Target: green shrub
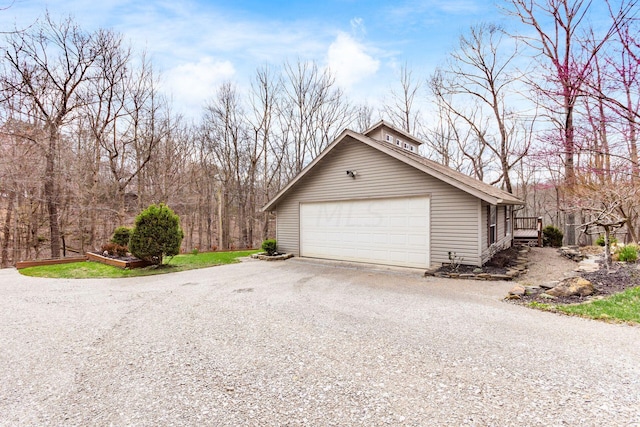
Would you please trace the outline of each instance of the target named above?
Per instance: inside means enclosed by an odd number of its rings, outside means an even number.
[[[277,250],[277,243],[276,239],[266,239],[268,240],[264,240],[261,247],[270,256],[275,254]]]
[[[599,246],[605,246],[605,240],[603,235],[601,235],[596,239],[595,244]],[[617,239],[613,236],[610,236],[609,240],[609,244],[612,245],[616,244],[618,243]]]
[[[638,247],[635,245],[628,245],[621,247],[618,253],[618,260],[626,262],[636,262],[638,255]]]
[[[179,223],[179,217],[167,206],[163,204],[157,205],[153,204],[143,211],[136,217],[134,229],[131,234],[129,249],[137,257],[157,265],[162,264],[164,256],[173,256],[179,253],[181,242],[184,235]]]
[[[128,246],[131,234],[131,229],[127,227],[122,226],[115,229],[111,238],[111,242],[117,244],[121,246]]]
[[[562,246],[563,234],[561,230],[554,226],[548,225],[542,230],[543,234],[543,246],[547,246],[558,247]]]

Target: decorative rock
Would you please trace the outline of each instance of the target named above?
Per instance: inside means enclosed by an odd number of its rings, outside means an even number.
[[[560,254],[576,262],[581,262],[584,257],[577,246],[570,246],[566,247],[562,247],[558,250]]]
[[[540,288],[547,289],[551,289],[558,285],[561,282],[557,281],[553,281],[551,282],[545,283],[540,285]]]
[[[491,274],[491,280],[512,280],[513,278],[513,277],[506,274]]]
[[[252,255],[252,258],[256,258],[260,260],[272,261],[285,260],[293,257],[294,255],[290,253],[276,255],[274,256],[269,256],[264,253],[260,253]]]
[[[475,274],[479,274],[483,272],[483,269],[481,268],[475,268],[472,272]]]
[[[506,274],[507,275],[513,278],[514,277],[516,277],[520,275],[520,272],[517,270],[511,269],[507,271]]]
[[[552,300],[556,299],[556,297],[548,294],[547,293],[543,293],[539,295],[540,298]]]
[[[525,286],[525,295],[533,295],[538,294],[541,288],[537,286]]]
[[[525,295],[526,290],[524,286],[520,285],[516,285],[507,293],[510,295],[512,295],[520,297]]]
[[[517,295],[508,294],[504,299],[507,300],[517,300],[521,299],[521,297]]]
[[[475,278],[475,274],[465,273],[459,275],[459,278],[464,279],[473,279]]]
[[[578,295],[582,297],[594,294],[595,288],[591,282],[581,277],[576,277],[563,280],[560,284],[545,292],[549,295],[557,297],[565,297]]]

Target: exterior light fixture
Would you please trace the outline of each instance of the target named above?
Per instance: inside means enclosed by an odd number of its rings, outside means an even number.
[[[357,175],[357,171],[355,170],[348,170],[347,169],[346,174],[349,176],[355,179]]]

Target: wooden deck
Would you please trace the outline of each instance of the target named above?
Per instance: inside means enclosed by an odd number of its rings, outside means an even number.
[[[515,242],[532,246],[536,246],[543,247],[542,234],[542,217],[521,217],[519,218],[514,218],[514,225],[513,234]]]

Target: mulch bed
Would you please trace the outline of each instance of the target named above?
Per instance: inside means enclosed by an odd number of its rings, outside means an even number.
[[[446,264],[434,271],[438,273],[451,273],[452,271],[461,274],[479,273],[482,269],[481,273],[496,274],[505,274],[510,268],[516,266],[520,248],[518,245],[504,250],[495,254],[493,258],[481,267],[466,265],[459,265],[457,269],[454,270],[450,265]]]
[[[598,271],[586,273],[580,273],[579,276],[591,282],[594,286],[596,291],[593,295],[582,297],[578,295],[565,297],[558,297],[552,300],[540,297],[539,295],[528,295],[522,296],[520,300],[514,300],[514,302],[527,304],[534,301],[542,303],[553,304],[573,304],[580,303],[622,292],[627,289],[640,286],[640,270],[638,270],[639,263],[627,263],[614,262],[609,271],[602,266]]]

